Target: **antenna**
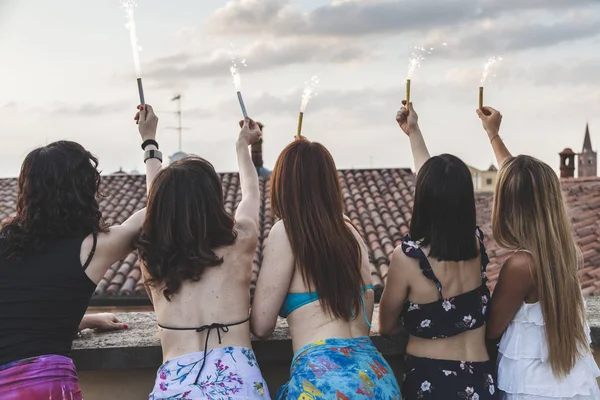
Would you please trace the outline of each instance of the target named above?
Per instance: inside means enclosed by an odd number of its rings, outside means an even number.
[[[181,94],[177,95],[170,100],[173,101],[177,101],[178,103],[178,110],[176,111],[170,112],[178,115],[178,126],[176,127],[169,127],[166,129],[174,129],[178,131],[178,144],[179,144],[178,148],[179,152],[182,152],[182,131],[187,128],[183,127],[182,124],[182,98]]]

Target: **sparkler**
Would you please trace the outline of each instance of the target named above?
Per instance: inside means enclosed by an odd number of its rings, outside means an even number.
[[[232,53],[230,71],[233,78],[234,85],[236,90],[238,99],[244,118],[248,118],[247,110],[242,96],[241,89],[241,78],[237,64],[235,52],[235,49],[232,44]],[[245,60],[241,60],[242,65],[246,66]]]
[[[139,53],[141,49],[138,43],[138,41],[134,16],[134,10],[137,6],[136,0],[121,0],[121,6],[125,12],[127,21],[126,26],[129,32],[135,70],[136,74],[138,91],[141,105],[145,105],[145,100],[142,81]]]
[[[317,76],[313,76],[309,81],[305,83],[305,87],[302,96],[300,111],[299,116],[297,133],[296,138],[300,138],[301,137],[303,121],[305,111],[309,102],[312,97],[318,95],[315,91],[316,87],[319,83],[319,79]]]

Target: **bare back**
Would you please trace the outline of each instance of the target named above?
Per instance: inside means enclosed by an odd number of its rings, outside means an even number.
[[[489,360],[485,342],[485,325],[477,329],[470,330],[448,338],[426,339],[410,335],[407,349],[407,353],[417,357],[438,359],[457,360],[466,360],[476,362]],[[441,284],[444,298],[451,299],[459,295],[472,291],[482,285],[481,268],[481,256],[474,259],[459,262],[443,261],[428,257],[433,272]],[[408,290],[408,299],[411,303],[420,304],[426,304],[438,301],[438,291],[434,282],[424,276],[417,261],[403,255],[406,278],[409,283]],[[424,253],[428,254],[428,249],[424,249]]]
[[[216,255],[223,258],[223,263],[218,266],[206,268],[198,282],[184,281],[180,291],[173,296],[171,301],[167,301],[158,285],[150,288],[158,324],[174,328],[197,328],[215,323],[230,325],[248,320],[250,304],[249,291],[252,273],[252,260],[257,240],[256,235],[237,225],[238,238],[233,245],[215,250]],[[198,332],[194,330],[175,330],[158,328],[165,361],[189,353],[205,351],[205,344],[208,331]],[[207,345],[207,349],[232,346],[251,347],[249,328],[248,322],[228,327],[228,332],[220,332],[221,342],[219,344],[219,334],[215,330],[211,331]],[[147,276],[145,268],[143,273]]]
[[[365,315],[370,324],[374,305],[374,290],[368,290],[363,294],[364,304],[356,318],[348,321],[333,318],[324,311],[318,301],[303,306],[292,312],[287,318],[293,341],[294,352],[305,345],[324,338],[352,338],[369,335],[370,327],[365,319]],[[361,249],[361,275],[365,286],[371,285],[371,278],[368,251],[362,238],[352,225],[348,223]],[[299,270],[295,267],[288,291],[290,293],[305,293],[309,290],[303,281]],[[291,253],[291,247],[285,250]],[[288,267],[293,268],[293,264]]]

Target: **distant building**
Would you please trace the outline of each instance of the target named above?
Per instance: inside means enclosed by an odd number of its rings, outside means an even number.
[[[566,148],[559,154],[560,158],[560,174],[561,178],[575,178],[575,170],[576,168],[575,159],[576,155],[578,159],[577,167],[578,171],[577,176],[580,178],[597,177],[597,152],[592,149],[591,139],[589,129],[589,125],[586,125],[586,129],[583,146],[581,153],[577,154],[570,148]]]
[[[188,156],[188,154],[184,152],[180,151],[173,154],[173,155],[169,157],[169,163],[173,163]]]
[[[597,153],[592,148],[591,139],[589,129],[589,125],[586,125],[586,130],[584,138],[584,142],[582,150],[578,155],[578,178],[587,177],[597,177]]]
[[[496,182],[498,170],[493,164],[486,170],[480,170],[474,167],[469,166],[473,180],[474,191],[477,193],[493,193],[495,189]]]

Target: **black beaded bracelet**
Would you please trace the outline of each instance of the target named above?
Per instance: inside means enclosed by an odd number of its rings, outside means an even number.
[[[146,147],[150,145],[154,145],[158,150],[159,148],[158,144],[155,140],[151,139],[148,139],[143,142],[141,146],[144,151]]]

